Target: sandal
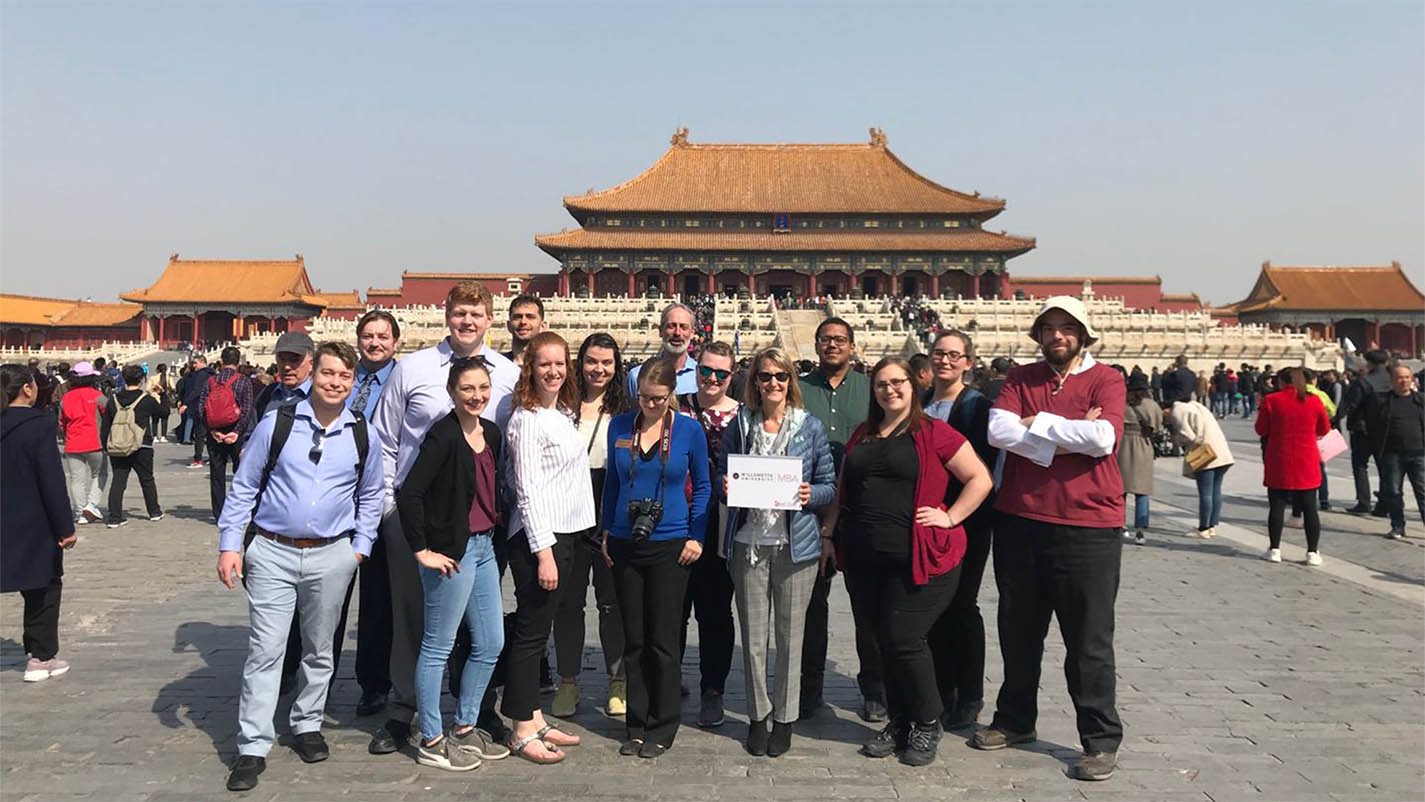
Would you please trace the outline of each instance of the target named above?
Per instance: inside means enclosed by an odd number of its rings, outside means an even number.
[[[547,724],[537,732],[536,736],[557,747],[576,746],[581,744],[581,736],[570,734],[556,728],[551,724]],[[552,733],[557,733],[558,737],[550,737]]]
[[[542,765],[548,765],[560,762],[568,756],[555,745],[544,741],[538,733],[510,742],[509,747],[512,754],[523,758],[531,762]],[[525,752],[531,744],[539,742],[542,747],[550,753],[550,757],[541,757]]]

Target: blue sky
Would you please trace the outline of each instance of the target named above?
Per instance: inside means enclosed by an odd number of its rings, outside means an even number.
[[[192,258],[286,258],[301,251],[316,285],[329,290],[397,286],[401,269],[505,271],[552,270],[556,263],[533,246],[533,235],[573,225],[559,199],[629,179],[658,158],[676,126],[688,126],[694,142],[861,142],[879,125],[902,160],[937,182],[1005,198],[1009,208],[989,226],[1038,237],[1039,249],[1009,264],[1017,275],[1162,275],[1165,288],[1225,303],[1245,295],[1263,259],[1279,264],[1403,264],[1420,285],[1425,254],[1425,18],[1421,2],[755,3],[81,3],[3,1],[3,245],[0,284],[7,291],[103,299],[153,281],[173,251]]]

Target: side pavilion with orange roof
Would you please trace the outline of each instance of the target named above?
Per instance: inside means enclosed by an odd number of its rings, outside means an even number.
[[[1398,261],[1386,266],[1278,266],[1266,261],[1251,292],[1245,299],[1224,309],[1243,323],[1262,323],[1308,331],[1326,339],[1348,338],[1362,351],[1372,343],[1391,352],[1413,358],[1419,356],[1425,344],[1425,295],[1411,282]]]
[[[1000,297],[1007,260],[1035,248],[1035,239],[986,230],[982,224],[1005,209],[1005,201],[950,189],[918,174],[889,151],[883,131],[874,128],[865,144],[692,144],[685,128],[674,133],[669,150],[643,173],[613,188],[564,199],[564,206],[581,228],[535,237],[536,246],[560,261],[559,293],[599,294],[765,292],[781,295],[908,295]]]
[[[300,253],[291,261],[180,260],[175,252],[159,279],[150,287],[121,294],[120,299],[143,305],[142,338],[164,344],[236,341],[260,332],[280,332],[305,329],[306,321],[322,313],[328,301],[313,288]]]
[[[107,303],[0,293],[0,329],[3,333],[3,346],[19,348],[85,348],[108,342],[139,341],[141,307],[130,303]]]

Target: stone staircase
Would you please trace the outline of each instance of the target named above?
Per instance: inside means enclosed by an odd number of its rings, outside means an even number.
[[[815,333],[817,326],[827,317],[823,310],[780,310],[776,312],[780,339],[783,347],[794,361],[805,359],[815,362],[817,359],[815,347]]]

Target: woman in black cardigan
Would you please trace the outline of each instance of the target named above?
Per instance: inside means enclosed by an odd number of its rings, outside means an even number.
[[[429,428],[412,468],[397,495],[398,514],[409,545],[419,563],[424,594],[424,629],[415,680],[421,739],[416,753],[419,763],[459,772],[479,767],[482,755],[495,756],[489,735],[475,727],[480,705],[504,642],[499,574],[493,544],[493,530],[499,514],[496,469],[500,461],[502,434],[494,424],[480,417],[491,396],[491,378],[482,358],[453,359],[447,386],[455,407],[452,412]],[[472,648],[462,670],[458,705],[449,738],[442,729],[440,702],[442,676],[462,620],[468,629]]]
[[[56,442],[56,427],[51,417],[31,407],[39,393],[33,370],[21,365],[0,365],[0,465],[0,494],[4,499],[0,514],[0,550],[5,554],[0,566],[0,592],[20,592],[23,598],[23,644],[29,656],[23,677],[26,682],[40,681],[67,673],[70,664],[57,657],[63,550],[76,545],[75,528]]]

